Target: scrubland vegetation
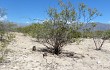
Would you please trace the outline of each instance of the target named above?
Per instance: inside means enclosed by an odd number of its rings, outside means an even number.
[[[12,26],[8,26],[11,24],[4,24],[4,22],[0,22],[0,31],[1,29],[0,34],[0,62],[2,62],[7,54],[8,53],[7,48],[7,46],[13,39],[15,37],[13,33],[9,32],[11,31],[10,27]]]
[[[108,35],[109,35],[108,32],[110,31],[94,31],[94,27],[96,27],[96,23],[90,22],[97,17],[101,16],[101,15],[95,8],[93,9],[90,8],[83,3],[80,3],[78,7],[79,8],[74,8],[74,6],[69,2],[66,4],[64,3],[60,0],[59,1],[59,6],[61,9],[62,10],[58,12],[57,8],[49,8],[47,13],[49,17],[49,20],[41,22],[42,23],[34,23],[28,26],[24,27],[18,28],[18,32],[19,31],[25,34],[25,35],[29,35],[37,39],[35,40],[38,42],[39,42],[45,46],[46,46],[49,51],[51,50],[52,53],[59,55],[61,53],[62,47],[70,43],[77,42],[75,41],[81,42],[79,41],[77,40],[80,40],[82,38],[93,38],[95,46],[96,46],[96,50],[101,50],[101,46],[102,47],[105,40],[109,38]],[[103,41],[99,47],[96,43],[96,39],[100,39],[103,40]],[[76,10],[74,9],[78,9],[78,13]],[[81,23],[82,18],[83,20]],[[89,26],[86,25],[90,24],[89,25]]]
[[[18,28],[16,24],[9,22],[0,22],[0,62],[4,62],[3,61],[8,53],[7,46],[12,40],[13,42],[13,38],[15,38],[14,32],[21,33],[23,33],[25,37],[26,36],[31,36],[31,37],[36,39],[36,42],[41,44],[45,46],[48,53],[50,53],[54,54],[58,56],[63,53],[62,48],[68,44],[77,43],[78,46],[84,39],[92,39],[95,45],[94,50],[98,51],[103,49],[103,46],[106,40],[109,40],[110,36],[110,30],[102,31],[94,30],[94,26],[95,27],[98,25],[94,22],[90,22],[101,15],[97,10],[98,9],[93,8],[93,9],[88,7],[88,6],[81,2],[77,8],[74,8],[74,5],[73,5],[69,2],[66,4],[61,1],[63,0],[59,0],[59,8],[61,8],[61,9],[59,12],[57,8],[49,8],[47,13],[49,17],[49,19],[45,21],[36,23],[33,23],[27,26],[19,27]],[[3,17],[6,13],[1,8],[0,11],[0,17]],[[70,51],[69,56],[71,56],[75,55],[75,53],[71,54],[71,52]],[[74,46],[70,48],[74,48]],[[49,55],[45,55],[43,56],[47,56]],[[75,10],[78,9],[78,11]],[[82,20],[83,18],[83,22]],[[2,11],[4,12],[1,12]]]
[[[15,24],[9,22],[1,21],[0,22],[0,62],[3,62],[4,59],[7,53],[8,53],[7,49],[7,45],[12,41],[15,36],[14,37],[13,33],[10,32],[14,31],[14,28]],[[0,8],[0,18],[2,18],[5,14],[6,16],[6,13],[4,9]]]

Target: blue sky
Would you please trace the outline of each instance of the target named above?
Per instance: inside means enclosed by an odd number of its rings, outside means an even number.
[[[10,21],[20,23],[26,23],[33,22],[27,18],[35,19],[33,18],[38,18],[43,20],[48,18],[47,15],[47,8],[48,10],[49,6],[54,7],[58,7],[58,3],[57,0],[0,0],[0,6],[1,8],[5,8],[7,13],[7,16],[3,17]],[[93,21],[105,23],[110,23],[110,0],[69,0],[74,4],[75,8],[78,4],[79,3],[83,2],[84,3],[90,7],[95,8],[97,8],[103,15],[103,16],[96,18],[98,19],[93,20]],[[68,0],[62,0],[65,2]]]

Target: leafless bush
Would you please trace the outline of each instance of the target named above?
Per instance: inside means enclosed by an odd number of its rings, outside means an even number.
[[[94,43],[96,48],[96,50],[101,50],[105,42],[108,38],[104,37],[102,38],[93,38]]]

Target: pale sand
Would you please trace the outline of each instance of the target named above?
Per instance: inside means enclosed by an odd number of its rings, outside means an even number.
[[[78,53],[74,56],[78,56],[81,57],[82,55],[85,57],[79,58],[69,57],[63,56],[59,56],[53,55],[48,53],[46,57],[43,58],[43,53],[45,52],[38,52],[40,51],[32,52],[32,47],[35,46],[36,46],[38,50],[40,48],[44,48],[46,47],[36,42],[34,42],[35,39],[28,36],[25,36],[21,33],[15,33],[16,35],[15,39],[8,45],[9,52],[6,58],[6,59],[5,63],[1,63],[0,66],[0,70],[110,70],[110,42],[108,41],[107,40],[103,46],[102,51],[98,51],[94,50],[95,48],[94,44],[92,39],[83,39],[85,40],[78,45],[74,44],[76,43],[68,44],[67,46],[63,47],[63,51],[66,52],[73,52]]]

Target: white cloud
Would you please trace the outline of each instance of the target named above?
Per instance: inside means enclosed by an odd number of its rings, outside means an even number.
[[[7,16],[6,15],[2,17],[1,16],[0,21],[4,21],[7,20]]]
[[[29,25],[33,22],[26,21],[24,24],[27,25]]]
[[[107,22],[110,23],[110,21]]]
[[[26,24],[27,24],[31,23],[27,21]]]
[[[95,21],[90,21],[93,22]]]

